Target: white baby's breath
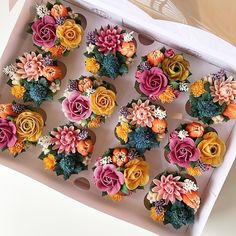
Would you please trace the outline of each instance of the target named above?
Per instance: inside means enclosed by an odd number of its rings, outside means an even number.
[[[48,148],[51,144],[51,136],[47,135],[44,136],[43,136],[38,140],[38,144],[44,147],[44,148]]]
[[[179,84],[179,90],[182,92],[187,92],[189,89],[189,83],[183,82]]]
[[[86,48],[87,53],[90,54],[92,51],[93,53],[93,51],[95,47],[96,46],[90,43]]]
[[[129,33],[125,33],[124,36],[124,40],[125,42],[129,42],[133,40],[133,34],[134,32],[133,31]]]
[[[104,156],[100,161],[101,166],[102,165],[106,165],[107,164],[112,163],[112,160],[110,156]]]
[[[195,182],[189,179],[185,179],[184,182],[183,189],[188,192],[195,191],[197,191],[199,189],[198,186],[194,183]]]
[[[157,193],[152,193],[154,192],[149,191],[147,197],[147,198],[151,204],[157,201]]]
[[[215,124],[222,123],[224,121],[224,117],[222,115],[218,115],[214,117],[212,117],[212,119],[214,123]]]
[[[3,73],[8,76],[13,77],[15,74],[17,70],[17,68],[15,64],[11,64],[3,68]]]
[[[87,157],[84,158],[82,163],[86,166],[88,166],[91,162],[91,158]]]
[[[94,90],[91,86],[90,88],[86,89],[85,93],[87,97],[88,96],[89,96],[95,92],[95,88]]]
[[[154,111],[154,117],[159,119],[163,119],[167,117],[167,115],[166,111],[163,110],[159,108],[161,107],[157,107]]]
[[[46,5],[36,5],[36,12],[39,18],[42,18],[47,15],[50,15],[50,11],[48,10]]]
[[[60,90],[60,84],[55,84],[57,83],[52,82],[49,88],[53,93],[55,93]]]
[[[184,130],[180,130],[178,133],[178,137],[182,140],[189,136],[188,133],[188,131]]]

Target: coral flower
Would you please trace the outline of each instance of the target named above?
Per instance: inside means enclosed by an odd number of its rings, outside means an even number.
[[[43,74],[46,78],[47,80],[52,82],[56,79],[60,79],[62,78],[62,74],[61,67],[57,66],[46,66],[43,70]]]
[[[175,92],[174,94],[174,90],[171,86],[167,86],[166,90],[159,95],[159,98],[162,103],[169,103],[173,102],[176,97]]]
[[[188,123],[186,127],[186,131],[188,131],[189,136],[192,138],[197,138],[202,137],[202,136],[204,133],[204,129],[203,125],[197,122],[190,122],[192,123]]]
[[[113,163],[117,165],[118,166],[122,166],[129,161],[129,159],[127,155],[128,154],[128,150],[125,148],[116,148],[115,150],[114,148],[112,159]]]
[[[182,194],[182,198],[184,203],[190,207],[196,210],[199,208],[200,204],[200,199],[199,195],[197,191],[190,191],[192,192],[187,192],[184,194]]]
[[[228,117],[230,119],[236,119],[236,104],[234,103],[230,103],[232,104],[229,104],[226,108],[223,113],[223,115]]]
[[[9,116],[15,116],[16,114],[13,110],[12,104],[8,103],[10,104],[0,104],[0,118],[4,118],[5,119]]]
[[[136,49],[134,42],[124,42],[123,41],[122,46],[120,50],[121,54],[129,58],[133,57],[134,53],[135,55]]]

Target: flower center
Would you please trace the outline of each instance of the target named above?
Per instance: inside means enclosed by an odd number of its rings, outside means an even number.
[[[168,183],[167,183],[164,188],[165,190],[168,194],[172,194],[174,192],[174,188],[172,184]]]

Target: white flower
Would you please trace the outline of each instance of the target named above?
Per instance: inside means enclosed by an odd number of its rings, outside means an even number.
[[[50,151],[48,148],[44,147],[43,146],[42,150],[44,154],[45,155],[49,153]]]
[[[86,166],[88,166],[91,162],[91,158],[87,157],[84,157],[84,159],[82,163]]]
[[[78,17],[79,15],[76,13],[74,13],[70,11],[69,10],[68,14],[70,18],[74,19]]]
[[[96,46],[90,43],[86,48],[88,54],[90,54],[92,51],[93,53],[93,51],[95,47]]]
[[[195,191],[196,191],[200,188],[194,183],[195,182],[189,179],[185,179],[184,182],[183,189],[188,192]]]
[[[147,198],[151,204],[157,201],[157,193],[154,193],[150,191],[149,192],[147,196]]]
[[[189,83],[183,82],[179,84],[179,90],[182,92],[187,92],[189,89]]]
[[[167,115],[166,111],[160,109],[160,107],[159,107],[155,109],[154,112],[154,117],[159,119],[163,119],[167,117]]]
[[[133,40],[133,34],[134,32],[133,31],[129,33],[125,33],[124,36],[124,40],[125,42],[129,42]]]
[[[113,162],[112,161],[112,160],[110,156],[107,156],[103,157],[100,161],[101,165],[105,165]]]
[[[50,11],[47,9],[46,5],[36,5],[36,12],[39,18],[42,18],[47,15],[50,15]]]
[[[85,93],[87,97],[88,96],[89,96],[95,92],[95,88],[94,90],[91,86],[90,88],[86,89]]]
[[[13,86],[14,85],[20,85],[21,77],[19,74],[14,74],[11,78]]]
[[[178,137],[182,140],[189,136],[188,133],[188,131],[184,130],[180,130],[178,133]]]
[[[63,97],[68,97],[70,93],[70,92],[67,88],[64,92]]]
[[[16,74],[17,68],[15,64],[11,64],[9,65],[4,68],[3,67],[3,72],[4,74],[9,76],[12,77]]]
[[[38,140],[38,144],[44,147],[44,148],[48,148],[51,144],[51,136],[47,135],[44,136],[43,136]]]
[[[127,58],[125,64],[126,62],[126,66],[127,65],[131,64],[134,60],[133,58]]]
[[[60,84],[55,84],[57,83],[52,82],[49,88],[53,93],[55,93],[60,90]]]
[[[213,75],[207,75],[209,76],[205,76],[202,78],[204,82],[209,82],[211,85],[213,82],[213,78],[212,80]]]
[[[95,83],[99,86],[103,84],[103,79],[102,79],[99,77],[94,77],[97,79],[93,82]]]
[[[119,122],[124,123],[128,122],[128,120],[124,117],[126,116],[121,115],[118,117],[119,121]]]
[[[222,115],[218,115],[214,117],[212,117],[212,119],[214,123],[214,124],[221,123],[224,121],[224,117]]]

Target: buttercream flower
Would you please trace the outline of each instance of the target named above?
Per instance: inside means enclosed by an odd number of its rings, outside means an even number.
[[[44,169],[47,170],[54,170],[56,163],[56,159],[54,155],[50,154],[49,154],[43,159]]]
[[[14,123],[6,119],[0,118],[0,148],[9,148],[14,146],[17,141],[16,132],[16,127]]]
[[[79,122],[79,121],[87,119],[92,113],[91,109],[90,108],[90,102],[88,97],[82,95],[78,92],[76,91],[72,91],[68,96],[68,97],[63,100],[62,105],[62,109],[67,119],[73,122]]]
[[[159,134],[164,134],[166,131],[167,125],[167,121],[164,119],[154,119],[152,123],[152,131]]]
[[[204,133],[204,129],[203,125],[198,122],[190,122],[192,123],[188,123],[185,129],[186,129],[186,130],[191,138],[197,138],[202,137]]]
[[[30,52],[32,53],[24,53],[24,55],[18,58],[19,60],[19,62],[17,64],[17,74],[19,74],[20,75],[22,79],[27,79],[28,81],[35,80],[37,81],[42,74],[43,74],[44,64],[43,56],[42,54],[38,54],[38,55],[34,52]]]
[[[97,115],[110,115],[114,112],[116,104],[115,103],[116,98],[116,94],[111,90],[104,88],[106,87],[100,86],[102,87],[98,87],[94,93],[90,95],[91,110]]]
[[[16,114],[13,110],[13,105],[10,103],[6,104],[0,104],[0,118],[4,118],[5,119],[9,116],[15,116]]]
[[[53,57],[59,57],[63,55],[63,54],[66,50],[66,48],[64,46],[60,45],[56,45],[52,47],[47,50],[52,54]]]
[[[170,49],[166,49],[164,55],[166,57],[170,57],[171,58],[175,56],[175,53],[173,49],[169,48]]]
[[[190,86],[190,90],[194,97],[199,97],[206,92],[205,87],[204,89],[204,84],[205,84],[203,80],[200,80],[202,79],[196,81]]]
[[[25,146],[23,142],[19,140],[14,144],[14,146],[8,148],[10,154],[14,155],[15,157],[18,153],[19,155],[25,148]]]
[[[154,179],[153,182],[155,185],[156,186],[152,188],[152,192],[157,193],[157,199],[158,201],[164,198],[166,206],[169,202],[169,201],[173,204],[177,200],[182,201],[182,197],[181,194],[185,193],[185,190],[183,188],[184,183],[182,182],[180,182],[181,176],[175,176],[175,177],[171,174],[167,175],[169,176],[162,175],[160,178],[160,180],[158,179]]]
[[[120,53],[121,51],[121,54],[129,58],[133,57],[136,51],[136,47],[134,43],[135,42],[123,42],[121,46]]]
[[[52,82],[53,81],[56,79],[62,79],[62,74],[61,67],[59,66],[46,66],[43,70],[43,76],[45,76],[47,80]]]
[[[153,193],[152,191],[149,191],[147,197],[147,198],[151,204],[156,202],[157,200],[157,193]]]
[[[117,126],[115,132],[116,130],[116,133],[117,137],[124,141],[126,144],[128,140],[128,135],[132,130],[130,128],[128,123],[126,122],[122,122],[121,124]]]
[[[97,74],[98,70],[99,72],[100,66],[100,65],[98,61],[94,58],[86,58],[85,62],[85,66],[87,71],[92,73],[93,74]]]
[[[98,128],[100,126],[101,122],[101,116],[96,116],[96,117],[90,120],[88,124],[88,128]]]
[[[169,103],[173,102],[176,97],[174,89],[171,86],[167,86],[166,90],[162,92],[159,96],[160,101],[163,103]]]
[[[84,140],[79,140],[81,141],[77,142],[76,149],[77,147],[77,152],[81,154],[81,155],[85,157],[86,156],[93,151],[94,147],[93,143],[91,139],[86,139]]]
[[[129,161],[128,155],[126,154],[128,154],[128,150],[125,148],[118,148],[114,149],[112,158],[112,162],[118,166],[122,166]]]
[[[229,118],[230,119],[236,119],[236,104],[234,103],[230,103],[232,104],[227,105],[226,109],[224,110],[223,115]]]
[[[183,202],[190,207],[196,210],[199,208],[200,204],[200,199],[199,195],[197,191],[191,191],[189,192],[189,191],[183,194],[182,195]]]
[[[189,68],[190,66],[188,61],[184,59],[184,58],[182,55],[178,54],[171,58],[165,58],[162,62],[162,68],[164,72],[168,77],[171,80],[183,81],[187,79],[187,78],[190,74]]]
[[[25,87],[24,87],[20,85],[15,85],[11,87],[11,93],[15,98],[19,99],[23,99],[24,95],[26,91]]]
[[[33,23],[31,27],[33,31],[33,43],[40,47],[51,48],[55,43],[57,38],[56,35],[56,22],[54,18],[46,15],[41,19],[38,20]]]
[[[70,49],[77,48],[80,44],[84,33],[83,28],[79,25],[73,20],[69,19],[66,19],[63,25],[59,25],[56,30],[56,34],[57,36],[60,40],[60,44],[65,47]]]
[[[231,76],[227,79],[223,78],[215,80],[212,86],[210,86],[211,94],[213,98],[213,102],[217,102],[221,105],[224,103],[228,104],[227,105],[233,102],[236,96],[236,82],[232,76]]]
[[[52,16],[56,19],[59,17],[64,17],[68,16],[68,11],[66,7],[64,5],[60,4],[55,4],[52,8],[50,13],[51,13]]]
[[[89,77],[85,77],[85,78],[79,80],[78,83],[78,88],[80,92],[84,92],[88,89],[92,87],[93,82],[92,81]]]
[[[149,64],[155,67],[164,59],[164,54],[159,50],[155,50],[153,51],[149,53],[148,52],[147,58],[147,62],[148,60]]]
[[[154,67],[149,70],[139,71],[137,71],[135,77],[136,75],[137,82],[139,83],[139,87],[140,91],[151,98],[152,97],[158,97],[162,92],[166,90],[168,84],[168,80],[167,78],[161,69],[156,67]]]
[[[108,165],[99,166],[98,165],[94,171],[94,178],[97,188],[104,192],[106,192],[110,195],[114,195],[118,193],[120,191],[121,187],[124,183],[124,174],[116,170],[116,166],[111,164],[106,164]]]
[[[152,127],[152,123],[154,120],[154,116],[153,118],[155,106],[149,104],[150,102],[151,101],[147,100],[143,102],[140,98],[137,103],[135,102],[132,103],[132,108],[128,108],[129,115],[127,117],[128,120],[130,120],[130,124],[133,125],[137,125],[137,127],[144,127],[149,126],[147,127]]]
[[[141,159],[135,159],[128,162],[125,166],[124,175],[125,183],[128,189],[130,190],[134,190],[140,186],[144,186],[148,183],[149,179],[149,166],[147,163],[147,162],[140,158]]]
[[[37,142],[38,140],[42,135],[43,128],[44,126],[44,122],[43,118],[39,113],[31,111],[24,111],[17,116],[15,120],[16,129],[18,134],[18,137],[23,140],[26,141],[26,140],[32,142]]]
[[[64,127],[59,127],[55,130],[50,132],[53,137],[52,136],[51,142],[53,146],[53,150],[58,150],[58,153],[60,153],[64,152],[68,153],[73,152],[71,153],[76,153],[76,146],[79,140],[78,139],[79,130],[77,128],[76,130],[74,126],[62,126]]]
[[[175,138],[170,138],[170,142],[169,145],[170,151],[168,155],[170,162],[176,164],[181,167],[188,167],[191,161],[196,161],[198,160],[200,156],[200,152],[198,148],[197,149],[193,139],[187,137],[182,140],[178,138],[174,137]]]
[[[217,167],[221,165],[226,149],[225,143],[219,138],[216,132],[208,132],[203,136],[203,140],[198,144],[198,148],[200,151],[200,161],[205,164],[211,165],[213,167]]]

